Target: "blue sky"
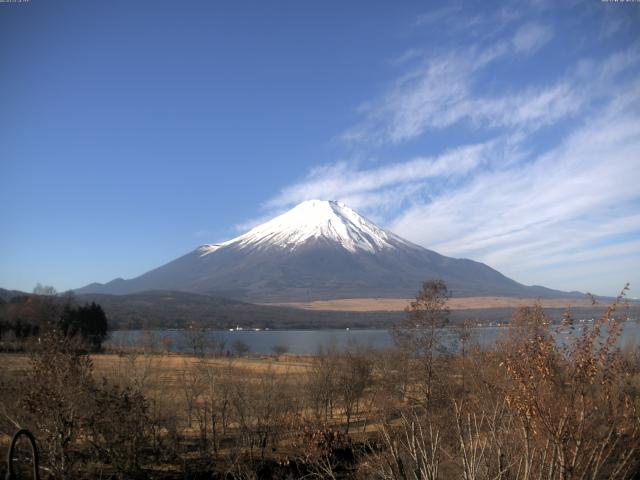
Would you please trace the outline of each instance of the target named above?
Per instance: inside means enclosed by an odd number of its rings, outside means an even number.
[[[56,1],[32,0],[25,3],[0,3],[0,287],[31,290],[38,281],[63,290],[118,277],[133,277],[202,245],[227,239],[307,198],[338,199],[401,236],[444,254],[481,260],[522,283],[615,295],[628,280],[636,297],[640,281],[640,4],[593,1],[479,2],[360,2]]]

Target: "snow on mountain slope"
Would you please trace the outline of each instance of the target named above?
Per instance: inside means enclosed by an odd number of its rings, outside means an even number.
[[[302,203],[285,213],[227,242],[202,246],[166,264],[128,280],[119,279],[103,284],[92,284],[76,291],[80,293],[124,294],[154,290],[174,290],[220,296],[254,302],[282,302],[348,298],[407,298],[413,296],[423,281],[431,279],[443,279],[456,296],[529,296],[558,297],[566,294],[538,287],[528,287],[508,278],[486,265],[471,260],[450,258],[407,241],[377,226],[340,202],[311,200]]]
[[[285,213],[269,221],[254,228],[245,234],[224,243],[201,246],[202,256],[212,253],[221,248],[232,245],[242,248],[265,248],[275,246],[292,250],[312,239],[323,239],[336,242],[349,252],[364,251],[372,253],[385,249],[394,249],[400,246],[411,246],[408,242],[395,235],[380,228],[342,203],[333,201],[310,200],[301,203]]]

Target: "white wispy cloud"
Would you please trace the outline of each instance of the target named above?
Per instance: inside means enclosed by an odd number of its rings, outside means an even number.
[[[553,36],[551,28],[547,26],[537,23],[528,23],[528,24],[521,26],[517,31],[513,39],[513,44],[516,52],[532,52],[538,49],[548,42]]]
[[[528,14],[527,8],[533,5],[520,5],[516,8],[506,5],[496,9],[487,9],[480,13],[468,14],[469,7],[463,3],[450,3],[445,6],[423,13],[416,18],[413,25],[417,28],[437,28],[440,34],[445,33],[452,36],[473,36],[477,40],[484,38],[492,38],[501,33],[512,24]]]
[[[565,79],[555,84],[534,88],[526,88],[522,91],[500,96],[487,96],[478,91],[475,84],[478,76],[496,61],[518,54],[529,54],[541,47],[553,37],[551,27],[532,22],[520,27],[510,39],[494,42],[480,47],[456,48],[427,59],[420,65],[400,78],[392,90],[379,101],[366,104],[361,107],[365,114],[365,120],[344,133],[342,138],[350,142],[389,143],[396,144],[418,137],[428,130],[445,128],[467,119],[474,124],[484,124],[517,126],[534,122],[549,123],[573,112],[572,105],[579,105],[581,99],[569,86],[570,79]]]
[[[387,188],[400,184],[420,182],[435,178],[444,178],[454,176],[463,176],[487,160],[495,142],[489,142],[484,144],[470,145],[450,150],[437,157],[421,157],[380,167],[366,169],[344,162],[323,166],[312,170],[305,179],[284,189],[265,205],[269,208],[276,208],[296,203],[311,198],[330,198],[360,204],[365,203],[354,199],[368,199],[364,195],[370,192],[384,191],[388,193]]]
[[[640,114],[640,85],[636,85],[572,134],[560,145],[545,154],[511,168],[483,172],[463,187],[449,191],[427,203],[417,204],[403,212],[388,224],[392,230],[418,243],[449,255],[469,257],[483,261],[518,279],[532,281],[536,276],[535,271],[555,265],[617,255],[627,255],[636,243],[623,241],[625,235],[640,234],[640,217],[636,210],[640,204]],[[634,260],[640,268],[640,259]]]
[[[426,58],[420,47],[406,50],[394,67],[408,69],[380,96],[360,107],[361,120],[341,137],[350,145],[360,145],[366,150],[384,146],[385,153],[419,138],[424,139],[463,122],[484,140],[450,147],[440,154],[371,163],[345,160],[316,167],[299,181],[287,186],[264,204],[265,211],[279,211],[308,198],[339,199],[409,240],[448,255],[478,259],[520,281],[560,288],[574,288],[612,294],[624,281],[640,282],[640,266],[640,84],[635,78],[640,64],[640,44],[634,44],[605,56],[577,58],[574,63],[542,81],[510,84],[504,89],[482,90],[482,79],[496,64],[535,55],[554,41],[554,29],[540,20],[517,25],[519,16],[506,11],[467,18],[455,23],[472,27],[500,17],[497,28],[511,32],[468,47],[457,45]],[[445,23],[461,12],[460,7],[445,7],[418,18],[416,28]],[[548,126],[556,126],[559,137],[548,143],[538,141]]]
[[[436,23],[449,20],[454,15],[458,14],[462,9],[461,5],[450,4],[434,10],[418,15],[413,25],[420,27],[426,26],[429,27]]]

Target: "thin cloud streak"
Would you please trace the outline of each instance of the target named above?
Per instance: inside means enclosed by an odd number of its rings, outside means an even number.
[[[627,280],[640,285],[640,271],[640,128],[640,82],[636,80],[640,59],[640,44],[636,43],[600,58],[578,58],[555,76],[541,81],[508,85],[501,93],[480,88],[483,77],[500,63],[535,55],[556,40],[553,27],[538,20],[514,26],[520,17],[501,10],[497,29],[512,32],[488,43],[489,34],[473,47],[456,46],[418,61],[424,50],[408,49],[395,66],[409,69],[385,93],[360,107],[360,121],[341,136],[346,144],[362,153],[381,147],[388,151],[463,125],[482,139],[473,144],[457,144],[440,154],[365,165],[349,160],[318,166],[300,181],[287,186],[264,204],[265,210],[282,209],[309,198],[339,199],[405,238],[446,255],[477,259],[524,283],[535,283],[562,289],[585,289],[611,294]],[[446,7],[418,19],[415,28],[443,22],[460,13],[458,7]],[[466,18],[469,26],[486,21],[491,15]],[[539,141],[550,131],[560,137]],[[592,275],[583,279],[577,272]]]
[[[372,169],[360,169],[344,162],[318,168],[312,171],[304,181],[284,189],[279,195],[267,202],[266,208],[275,208],[293,204],[311,198],[329,198],[343,200],[362,193],[376,190],[400,183],[463,175],[478,167],[486,158],[494,143],[490,143],[465,146],[449,151],[438,157],[421,158]]]
[[[487,96],[475,87],[479,76],[495,62],[522,54],[530,54],[552,39],[551,28],[531,22],[518,30],[511,41],[498,42],[483,48],[454,49],[442,55],[428,59],[424,65],[404,75],[392,90],[378,102],[371,102],[361,107],[366,120],[343,133],[342,139],[353,144],[400,144],[416,138],[430,131],[445,129],[464,121],[476,129],[484,129],[488,126],[525,129],[532,131],[554,124],[563,119],[576,116],[586,104],[609,94],[612,81],[619,73],[640,63],[640,48],[635,45],[613,55],[600,65],[586,59],[577,63],[575,71],[549,84],[523,87],[520,91],[511,92],[498,96]]]
[[[515,51],[520,52],[532,52],[539,49],[549,41],[551,40],[553,33],[549,27],[540,24],[532,23],[528,23],[518,29],[513,39]]]
[[[611,109],[573,134],[559,147],[523,166],[480,174],[465,187],[447,193],[427,204],[415,205],[389,223],[391,230],[413,241],[446,254],[470,257],[483,261],[516,278],[525,278],[530,270],[548,265],[587,260],[605,255],[622,255],[630,252],[616,249],[616,237],[640,233],[640,218],[631,206],[640,204],[640,191],[637,186],[640,179],[640,119],[637,89],[632,89],[625,102],[618,98]]]

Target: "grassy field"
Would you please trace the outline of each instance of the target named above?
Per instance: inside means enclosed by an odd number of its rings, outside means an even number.
[[[180,378],[183,372],[198,368],[210,367],[222,369],[230,367],[241,374],[250,377],[267,372],[294,377],[302,375],[312,366],[310,357],[290,355],[274,356],[256,356],[221,358],[199,357],[183,354],[139,354],[132,352],[125,355],[113,353],[91,355],[94,367],[94,377],[99,380],[104,377],[112,381],[135,380],[144,378],[148,388],[160,388],[165,396],[180,394]],[[10,378],[20,378],[29,367],[29,355],[22,353],[0,353],[3,375]]]
[[[216,442],[216,458],[223,463],[252,450],[258,452],[260,447],[252,440],[238,451],[238,442],[243,442],[242,438],[247,427],[242,425],[243,418],[256,428],[266,428],[278,431],[285,427],[280,423],[312,415],[309,407],[300,403],[309,374],[313,367],[313,357],[295,355],[227,357],[200,357],[182,354],[152,353],[131,351],[116,353],[91,354],[93,377],[99,385],[104,378],[109,384],[141,391],[146,399],[149,417],[154,424],[163,425],[157,430],[158,438],[171,443],[172,454],[196,462],[202,460],[203,425],[207,430],[208,449],[205,456],[212,454],[212,442]],[[0,380],[9,385],[19,383],[31,367],[31,356],[25,353],[0,353]],[[294,455],[303,455],[289,434],[280,438],[278,451],[269,449],[271,461],[280,462]],[[0,455],[4,458],[12,435],[19,427],[11,421],[15,417],[11,414],[0,420]],[[214,440],[211,422],[212,408],[218,407],[218,416],[223,408],[228,408],[228,426],[217,427],[218,440]],[[376,428],[374,424],[358,421],[367,414],[364,410],[351,417],[352,427],[362,425],[358,431],[353,431],[354,438],[365,436]],[[165,462],[156,459],[149,470],[179,476],[175,461]],[[344,413],[336,406],[331,417],[332,425],[341,426],[344,422]],[[0,417],[6,404],[10,411],[20,411],[13,399],[3,398],[0,402]],[[280,410],[282,402],[298,412],[295,417]],[[243,410],[239,417],[230,412]],[[298,428],[301,432],[305,428],[303,423]]]
[[[592,306],[591,300],[587,298],[555,299],[541,299],[518,297],[468,297],[464,298],[450,298],[448,305],[451,310],[471,310],[480,309],[513,308],[524,305],[531,305],[537,302],[545,308],[587,308]],[[327,311],[351,311],[358,312],[381,311],[403,311],[413,299],[403,298],[394,299],[390,298],[355,298],[353,299],[341,299],[306,302],[299,302],[281,303],[276,305],[312,310]]]

